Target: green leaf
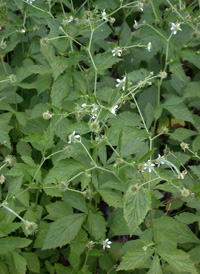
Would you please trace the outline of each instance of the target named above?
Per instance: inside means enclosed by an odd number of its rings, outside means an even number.
[[[154,255],[154,257],[150,268],[148,272],[146,273],[149,274],[161,274],[163,273],[160,265],[160,261],[157,255]]]
[[[171,249],[167,250],[167,249],[165,250],[157,250],[158,253],[161,257],[163,259],[178,272],[187,272],[193,274],[198,274],[198,273],[192,261],[190,260],[189,255],[181,250],[175,249]]]
[[[183,212],[183,213],[178,214],[180,215],[175,216],[175,219],[182,223],[187,224],[191,224],[195,222],[200,222],[200,216],[198,216],[198,215],[187,212]]]
[[[56,56],[50,64],[52,68],[54,79],[56,80],[61,73],[63,73],[68,66],[68,59],[62,56],[58,56],[57,58]]]
[[[200,57],[199,53],[196,53],[198,52],[191,49],[187,49],[182,51],[181,52],[180,54],[183,60],[186,60],[193,64],[198,68],[200,69]]]
[[[59,77],[54,83],[51,90],[51,94],[52,104],[59,108],[61,107],[61,103],[64,98],[66,97],[69,91],[70,85],[70,75],[71,74],[67,73],[66,74]]]
[[[162,106],[163,108],[168,110],[174,117],[183,121],[186,121],[194,123],[194,120],[193,120],[191,112],[189,111],[185,105],[167,105],[163,104]]]
[[[186,86],[185,91],[184,98],[196,97],[200,97],[200,81],[196,81],[198,82],[191,82]]]
[[[197,135],[197,131],[196,133],[195,131],[183,128],[179,128],[177,129],[171,134],[170,135],[171,138],[177,140],[182,141],[192,136]]]
[[[15,237],[7,237],[5,238],[1,238],[0,241],[0,254],[5,254],[16,249],[17,248],[23,248],[27,246],[31,243],[31,240],[23,238]]]
[[[85,214],[73,214],[75,215],[70,215],[66,217],[64,217],[56,221],[50,225],[50,228],[48,232],[42,249],[44,250],[59,247],[61,247],[69,243],[75,238],[79,231],[85,218]]]
[[[198,178],[200,179],[200,166],[189,166],[189,167]]]
[[[131,249],[123,256],[122,261],[117,269],[117,271],[122,270],[133,270],[143,265],[152,255],[154,251],[153,249],[149,248],[148,247],[146,251],[141,247],[136,247]]]
[[[29,270],[35,273],[40,273],[40,262],[36,253],[30,252],[23,252],[23,256],[26,260],[27,262],[27,266]]]
[[[10,274],[9,270],[8,270],[7,266],[4,262],[0,262],[0,274]]]
[[[105,238],[106,228],[106,224],[107,224],[102,215],[100,214],[94,213],[96,214],[90,213],[88,216],[87,224],[87,229],[91,236],[94,237],[95,240],[98,240],[102,238],[104,239]]]
[[[56,203],[52,203],[46,206],[46,208],[49,214],[46,218],[50,219],[51,220],[55,221],[59,219],[68,215],[74,214],[73,213],[73,211],[71,206],[70,206],[65,202],[59,201],[54,202]]]
[[[106,190],[98,190],[99,194],[101,195],[103,200],[110,206],[117,208],[120,207],[120,208],[123,207],[122,201],[122,197],[117,193],[112,191]]]
[[[52,75],[50,73],[46,73],[44,74],[38,75],[36,82],[36,87],[38,94],[40,94],[45,91],[45,90],[50,89],[52,79]]]
[[[84,198],[83,194],[71,191],[69,191],[67,190],[66,192],[62,193],[63,200],[68,204],[73,207],[83,212],[87,213],[88,211],[87,205],[85,200],[85,196]]]
[[[147,189],[142,188],[136,189],[135,187],[131,186],[126,193],[124,199],[124,216],[130,230],[130,232],[131,236],[140,224],[141,224],[145,217],[151,207],[151,197]]]
[[[16,271],[17,274],[24,274],[26,273],[26,269],[27,263],[24,257],[23,257],[17,253],[16,252],[12,252],[12,253],[14,264]]]

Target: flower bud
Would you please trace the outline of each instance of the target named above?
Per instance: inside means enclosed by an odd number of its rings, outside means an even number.
[[[6,180],[4,175],[1,175],[0,178],[0,183],[2,186],[3,182],[4,184]]]
[[[31,235],[35,233],[38,227],[38,225],[34,222],[30,222],[26,220],[24,223],[25,227],[25,230],[28,235]]]
[[[12,74],[11,75],[10,74],[8,78],[10,82],[10,83],[15,84],[17,82],[17,78],[16,75]]]
[[[5,49],[7,46],[7,45],[5,41],[0,43],[0,47],[1,49]]]
[[[98,132],[100,128],[100,126],[98,122],[92,122],[89,127],[91,128],[89,129],[93,132],[98,133]]]
[[[95,243],[93,241],[89,241],[86,245],[86,247],[90,250],[94,247]]]
[[[183,151],[185,152],[185,149],[189,149],[189,144],[182,142],[180,145]]]
[[[40,44],[45,46],[45,45],[49,44],[49,42],[48,38],[44,38],[46,37],[40,39]]]
[[[185,188],[184,187],[182,191],[181,189],[181,194],[183,197],[187,197],[191,194],[190,193],[189,189]]]
[[[12,155],[7,155],[4,160],[5,163],[7,163],[7,167],[12,168],[15,164],[16,162],[16,158]]]
[[[43,113],[42,116],[44,120],[48,120],[52,118],[52,114],[49,113],[49,111],[47,111]]]
[[[167,73],[164,71],[160,71],[159,76],[162,78],[160,79],[165,79],[167,77]]]

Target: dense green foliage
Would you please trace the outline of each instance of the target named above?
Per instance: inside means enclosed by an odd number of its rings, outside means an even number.
[[[0,155],[1,159],[0,194],[0,274],[31,274],[35,273],[66,274],[116,273],[155,274],[200,273],[200,125],[200,49],[199,0],[144,0],[138,1],[124,0],[6,0],[0,0]]]

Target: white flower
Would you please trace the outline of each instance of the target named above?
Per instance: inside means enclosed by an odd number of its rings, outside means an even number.
[[[72,144],[71,143],[75,137],[76,140],[77,139],[81,138],[80,137],[80,135],[75,135],[75,131],[73,131],[73,133],[68,136],[68,144]]]
[[[119,47],[115,47],[112,51],[113,56],[118,55],[120,57],[121,57],[122,51],[123,50]]]
[[[119,83],[115,86],[117,87],[121,86],[121,87],[124,92],[125,88],[126,77],[122,77],[124,78],[122,80],[118,79],[115,80]]]
[[[31,4],[36,0],[25,0],[27,3]]]
[[[94,105],[96,104],[93,104],[93,107],[91,111],[92,117],[92,119],[95,119],[97,117],[97,113],[98,107]]]
[[[25,33],[27,31],[25,29],[21,29],[20,31],[21,33]]]
[[[159,153],[158,156],[156,164],[158,165],[159,168],[161,164],[165,164],[164,160],[163,162],[164,158],[164,154],[162,157]],[[162,161],[162,159],[163,159],[163,160]]]
[[[178,179],[182,179],[182,181],[187,173],[187,171],[182,171],[184,172],[180,173],[179,172]]]
[[[147,46],[148,51],[151,52],[151,49],[152,45],[150,41]]]
[[[152,163],[151,164],[151,160],[148,160],[147,163],[144,163],[144,170],[147,169],[148,169],[148,172],[151,173],[151,171],[152,171],[154,166],[156,165]]]
[[[86,107],[86,104],[85,103],[81,105],[82,108]]]
[[[115,105],[115,106],[111,108],[111,113],[115,115],[116,115],[116,111],[118,107],[118,105]]]
[[[74,17],[73,19],[73,16],[70,16],[67,21],[68,23],[72,21],[73,21]]]
[[[178,30],[182,31],[182,29],[180,27],[180,23],[176,23],[175,25],[175,23],[171,23],[171,25],[172,25],[170,29],[172,30],[174,35],[176,34]]]
[[[138,23],[135,19],[134,22],[137,27],[138,25]]]
[[[138,8],[142,11],[143,11],[144,3],[143,2],[139,2],[138,4]]]
[[[112,246],[110,246],[112,242],[110,241],[108,240],[110,239],[107,239],[103,241],[102,246],[103,244],[103,248],[105,251],[105,248],[109,248]]]
[[[102,16],[102,20],[107,20],[108,18],[107,17],[107,13],[106,15],[105,8],[101,14]]]

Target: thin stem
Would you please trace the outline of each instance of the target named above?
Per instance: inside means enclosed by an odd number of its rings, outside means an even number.
[[[86,152],[94,165],[97,166],[97,165],[94,160],[90,154],[88,150],[82,142],[80,140],[80,143],[83,147]]]
[[[3,204],[1,206],[8,211],[13,214],[17,217],[22,221],[25,222],[25,220],[14,211],[10,208],[6,206]]]
[[[138,104],[136,100],[134,95],[132,95],[134,101],[139,113],[141,118],[146,131],[149,136],[149,131],[147,127],[142,114]]]

